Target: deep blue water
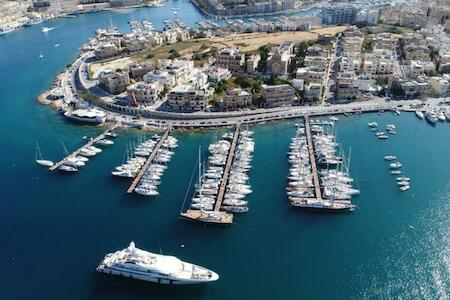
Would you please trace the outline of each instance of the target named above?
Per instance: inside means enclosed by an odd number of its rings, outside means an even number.
[[[172,1],[164,8],[131,10],[84,15],[74,19],[53,20],[42,25],[58,28],[44,35],[37,26],[18,30],[0,39],[0,188],[0,262],[2,299],[323,299],[402,298],[449,299],[450,281],[450,123],[432,127],[412,114],[403,113],[399,116],[371,114],[346,118],[342,116],[336,127],[337,136],[346,151],[351,147],[351,173],[362,193],[353,200],[359,207],[354,213],[344,215],[314,214],[292,209],[285,196],[288,145],[295,130],[293,121],[254,127],[256,147],[250,181],[254,191],[249,198],[250,210],[246,215],[238,216],[234,225],[227,227],[207,226],[183,221],[177,217],[196,162],[198,146],[205,150],[217,132],[178,132],[179,146],[162,180],[159,198],[151,199],[125,194],[129,181],[110,177],[110,171],[121,162],[126,145],[145,134],[137,132],[123,132],[113,146],[94,158],[77,175],[69,176],[48,172],[34,163],[35,142],[39,141],[44,156],[57,161],[63,154],[62,142],[69,150],[81,145],[83,136],[97,134],[101,129],[67,123],[50,109],[35,103],[36,96],[49,87],[54,76],[77,55],[77,48],[89,38],[97,27],[109,25],[110,21],[125,31],[129,19],[149,18],[158,28],[173,6],[179,6],[183,20],[192,25],[202,17],[194,7],[184,1]],[[139,247],[155,252],[161,251],[213,269],[221,275],[219,282],[202,286],[168,287],[98,274],[94,269],[105,253],[124,248],[133,239]],[[399,192],[382,157],[387,154],[398,155],[408,176],[412,177],[412,189],[405,193]],[[396,123],[398,134],[385,141],[377,140],[366,126],[371,120],[383,125]],[[45,58],[37,59],[41,51]]]

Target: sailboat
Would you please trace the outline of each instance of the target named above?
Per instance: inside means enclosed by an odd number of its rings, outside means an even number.
[[[48,160],[44,160],[42,157],[41,151],[40,150],[39,145],[36,141],[36,152],[35,159],[36,163],[42,166],[49,167],[53,166],[55,164],[52,161]]]

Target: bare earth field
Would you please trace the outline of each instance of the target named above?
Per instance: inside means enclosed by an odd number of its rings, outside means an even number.
[[[313,29],[309,32],[283,32],[267,33],[263,32],[243,34],[236,34],[223,37],[218,37],[190,40],[162,46],[158,48],[128,57],[101,63],[96,63],[90,64],[89,69],[90,73],[94,78],[97,77],[98,73],[105,69],[110,68],[114,70],[119,68],[123,69],[133,62],[138,62],[147,59],[150,53],[152,59],[168,58],[170,54],[169,51],[173,49],[177,50],[180,54],[182,58],[190,59],[194,53],[201,48],[206,50],[210,48],[215,47],[219,49],[227,47],[239,48],[242,51],[248,53],[256,52],[259,47],[268,44],[278,45],[285,41],[291,41],[295,43],[312,40],[317,40],[319,34],[335,34],[343,31],[348,27],[344,26],[335,26],[331,27]]]

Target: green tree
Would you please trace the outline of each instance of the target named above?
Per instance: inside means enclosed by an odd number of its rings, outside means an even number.
[[[269,44],[259,47],[259,53],[261,57],[261,58],[258,64],[257,69],[260,72],[265,72],[266,70],[266,63],[271,49],[271,45]]]
[[[169,59],[173,59],[178,58],[181,56],[179,52],[175,49],[171,49],[170,51],[169,49],[170,56],[169,54]]]
[[[379,76],[381,77],[376,78],[376,84],[381,86],[383,87],[387,86],[389,79],[388,81],[388,77],[384,76]]]
[[[363,40],[362,46],[363,50],[367,51],[368,50],[372,49],[373,39],[371,37],[367,36],[365,36]]]
[[[242,88],[247,89],[245,88],[250,88],[253,84],[253,79],[241,76],[240,76],[235,79],[235,83],[241,87]]]
[[[228,90],[229,84],[228,80],[222,80],[214,84],[215,93],[218,95],[221,95],[227,88]]]

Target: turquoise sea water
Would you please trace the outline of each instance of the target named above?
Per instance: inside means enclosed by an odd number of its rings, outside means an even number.
[[[54,76],[76,57],[78,47],[91,36],[98,26],[112,23],[125,30],[129,19],[148,18],[158,27],[172,6],[179,6],[183,19],[192,25],[202,17],[190,4],[182,1],[171,1],[165,8],[132,10],[85,15],[76,18],[47,22],[42,26],[58,27],[47,35],[40,32],[40,27],[25,28],[0,38],[0,152],[2,156],[0,163],[0,264],[3,299],[364,299],[397,298],[448,299],[450,292],[450,123],[441,123],[434,127],[405,112],[397,117],[391,114],[342,117],[336,127],[337,136],[346,151],[352,147],[351,173],[362,193],[353,200],[359,207],[354,213],[340,215],[307,213],[290,207],[285,195],[286,176],[288,169],[286,154],[296,120],[254,127],[256,146],[250,180],[254,193],[249,197],[250,211],[245,215],[237,215],[235,224],[228,227],[207,226],[180,220],[178,215],[196,161],[198,146],[204,150],[218,132],[178,132],[179,146],[162,180],[159,198],[151,199],[125,194],[129,181],[110,177],[110,171],[121,162],[126,145],[144,134],[136,132],[121,133],[115,145],[93,159],[77,175],[69,176],[48,172],[34,163],[35,142],[39,141],[44,156],[57,161],[63,154],[62,142],[69,150],[81,145],[83,136],[97,134],[101,129],[67,123],[50,109],[35,103],[35,97],[49,87]],[[155,285],[96,273],[94,269],[105,253],[124,248],[132,240],[144,249],[171,254],[217,271],[221,276],[219,281],[209,285],[176,287]],[[412,182],[411,190],[405,193],[399,192],[383,158],[387,154],[397,154]],[[377,140],[366,126],[371,120],[383,125],[396,123],[398,134],[385,141]],[[41,51],[45,58],[37,59]]]

